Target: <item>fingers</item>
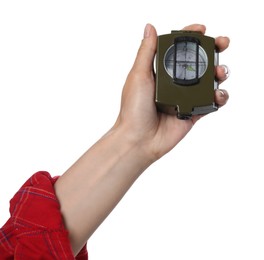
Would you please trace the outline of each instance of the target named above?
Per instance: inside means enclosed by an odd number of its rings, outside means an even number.
[[[221,66],[217,66],[216,69],[216,77],[219,82],[220,83],[221,83],[226,80],[229,76],[230,75],[230,71],[228,67],[229,66],[223,65],[219,65]]]
[[[227,91],[222,89],[217,89],[215,92],[215,102],[220,106],[218,107],[224,106],[227,102],[229,98],[229,95]],[[229,76],[230,72],[229,68],[225,65],[221,65],[216,67],[216,78],[218,79],[219,83],[221,83],[226,80]],[[228,48],[228,47],[230,43],[230,39],[227,37],[220,36],[220,37],[215,38],[215,45],[216,45],[219,52],[221,52]],[[205,25],[198,24],[193,24],[183,28],[183,30],[196,31],[198,31],[205,35],[206,29]],[[192,120],[194,124],[195,123],[205,115],[200,115],[198,116],[193,116]]]
[[[133,66],[133,69],[138,71],[140,72],[147,73],[151,72],[152,74],[153,66],[153,62],[156,51],[157,43],[157,34],[156,30],[152,25],[148,24],[147,24],[144,31],[144,39],[143,39],[136,58],[135,62]]]
[[[219,106],[220,107],[226,104],[229,98],[229,95],[227,91],[222,89],[217,89],[215,92],[215,101]],[[219,81],[219,83],[221,83],[226,80],[229,76],[230,75],[230,71],[228,67],[225,65],[221,65],[216,67],[216,76]]]
[[[215,91],[215,101],[220,107],[226,104],[229,98],[229,95],[227,91],[222,89],[219,89]]]
[[[228,48],[230,41],[231,40],[227,37],[220,36],[215,39],[216,46],[218,47],[219,51],[220,52],[224,51],[227,47]],[[206,27],[204,25],[200,24],[191,24],[193,25],[189,25],[183,28],[182,30],[193,31],[198,31],[204,34],[205,34],[206,30]]]
[[[204,25],[198,24],[191,24],[193,25],[189,25],[183,28],[183,30],[192,31],[197,31],[202,33],[205,34],[206,28]]]
[[[215,38],[215,43],[219,51],[220,52],[221,52],[228,48],[230,41],[231,40],[227,37],[220,36],[220,37]]]

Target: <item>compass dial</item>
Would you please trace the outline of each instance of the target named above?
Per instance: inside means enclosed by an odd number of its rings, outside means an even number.
[[[186,81],[195,79],[196,77],[201,78],[204,74],[207,68],[208,64],[208,58],[203,48],[199,44],[198,49],[198,61],[197,58],[197,44],[194,42],[183,41],[169,47],[164,57],[164,66],[167,73],[173,78],[181,80],[186,80]],[[176,51],[176,56],[175,54]],[[174,71],[175,68],[175,73]],[[198,74],[197,72],[198,69]]]

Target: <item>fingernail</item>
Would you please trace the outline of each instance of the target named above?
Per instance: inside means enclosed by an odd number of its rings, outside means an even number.
[[[220,94],[221,97],[224,97],[225,96],[225,92],[221,90],[218,90]]]
[[[144,33],[144,38],[148,38],[150,35],[151,26],[152,25],[148,24],[145,26]]]
[[[226,76],[227,79],[230,75],[230,69],[227,67],[229,66],[223,65],[220,66],[224,69],[224,72]]]

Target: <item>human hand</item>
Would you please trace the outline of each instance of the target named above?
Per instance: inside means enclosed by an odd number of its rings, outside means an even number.
[[[112,129],[82,155],[57,181],[54,186],[57,198],[58,198],[65,225],[68,231],[73,253],[77,254],[97,228],[108,215],[143,171],[153,162],[172,149],[188,132],[201,116],[195,116],[189,120],[180,120],[175,116],[165,114],[157,112],[154,100],[155,86],[155,76],[153,70],[153,62],[156,51],[157,35],[155,28],[151,25],[147,25],[142,43],[140,47],[134,64],[128,76],[123,90],[120,113],[115,124]],[[216,90],[215,95],[215,102],[222,106],[227,102],[228,94],[225,90]],[[228,47],[229,39],[225,37],[218,37],[215,42],[221,52]],[[227,78],[225,67],[218,66],[216,70],[216,76],[221,83]],[[205,27],[201,25],[191,25],[183,29],[205,32]],[[77,215],[76,212],[83,212]]]
[[[154,100],[155,90],[155,75],[153,69],[153,63],[156,51],[157,41],[157,34],[155,29],[152,25],[148,24],[145,29],[143,39],[133,66],[128,76],[123,90],[120,111],[118,118],[114,127],[120,127],[124,130],[123,133],[131,140],[145,150],[151,161],[155,161],[165,154],[181,141],[184,136],[188,133],[193,126],[202,116],[194,116],[189,120],[180,120],[175,116],[157,112]],[[215,90],[215,101],[220,107],[226,104],[229,96],[227,90]],[[225,66],[216,66],[216,77],[220,83],[224,82],[228,76],[228,68]],[[218,37],[214,40],[220,52],[224,51],[229,46],[229,38],[225,37]],[[199,31],[204,34],[206,29],[204,25],[194,24],[186,27],[182,30]]]

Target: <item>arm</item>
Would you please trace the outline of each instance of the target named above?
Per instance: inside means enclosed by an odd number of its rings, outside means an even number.
[[[127,78],[123,91],[120,113],[114,126],[59,178],[55,185],[55,191],[61,205],[61,210],[65,223],[70,235],[70,240],[74,253],[77,254],[87,240],[108,215],[135,181],[146,168],[172,149],[186,135],[201,116],[196,116],[189,120],[180,120],[173,116],[157,113],[154,101],[154,89],[155,83],[153,71],[153,60],[156,52],[157,34],[153,26],[147,25],[144,32],[144,38],[139,49],[135,62]],[[223,105],[227,102],[228,94],[225,90],[217,90],[215,94],[216,104]],[[228,37],[220,37],[215,40],[221,52],[228,47],[229,41]],[[216,70],[216,75],[220,82],[224,81],[227,77],[225,67],[219,66]],[[187,30],[198,30],[205,34],[205,27],[201,25],[192,25],[183,29]]]

